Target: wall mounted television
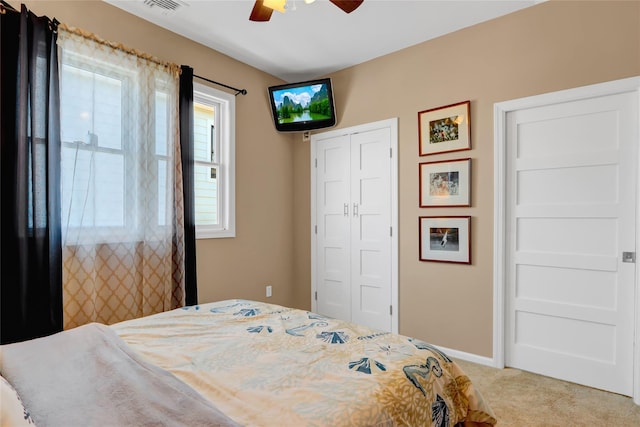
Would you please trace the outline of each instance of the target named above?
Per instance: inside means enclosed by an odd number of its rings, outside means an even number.
[[[336,113],[334,104],[331,78],[325,78],[301,82],[268,87],[268,93],[275,127],[278,132],[301,132],[330,127],[336,125]]]

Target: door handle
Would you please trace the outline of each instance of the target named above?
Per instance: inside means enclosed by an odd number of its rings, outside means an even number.
[[[348,203],[344,203],[343,212],[344,216],[349,216],[349,207]]]
[[[355,201],[353,204],[353,216],[356,217],[357,217],[359,213],[358,212],[358,205]]]
[[[627,263],[635,263],[636,261],[636,253],[634,252],[623,252],[622,255],[622,262]]]

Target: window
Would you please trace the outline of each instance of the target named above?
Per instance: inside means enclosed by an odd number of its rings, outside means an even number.
[[[177,98],[169,76],[149,74],[142,76],[140,71],[124,65],[101,61],[67,49],[63,53],[60,69],[61,123],[61,187],[63,235],[68,243],[122,242],[139,240],[143,236],[166,234],[170,229],[173,207],[173,158],[172,139],[176,123],[172,114]]]
[[[77,229],[83,227],[124,227],[126,222],[126,199],[124,189],[131,183],[125,174],[127,159],[127,141],[122,140],[123,122],[129,116],[123,112],[130,109],[128,105],[123,105],[122,92],[128,90],[129,80],[125,73],[106,69],[100,74],[84,69],[82,61],[63,64],[61,73],[62,89],[61,93],[62,170],[62,196],[63,214],[68,214],[65,222],[70,227]],[[105,197],[96,197],[95,187],[103,186]],[[100,119],[94,120],[97,115]]]
[[[235,169],[235,97],[231,95],[201,84],[194,83],[194,173],[196,238],[235,237],[235,187],[234,183]]]

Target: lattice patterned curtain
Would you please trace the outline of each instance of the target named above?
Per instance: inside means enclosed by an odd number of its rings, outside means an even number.
[[[104,41],[93,35],[62,25],[59,29],[62,155],[62,218],[64,327],[69,328],[95,321],[108,324],[168,310],[184,305],[184,239],[182,183],[178,115],[179,66],[165,64],[139,52]]]

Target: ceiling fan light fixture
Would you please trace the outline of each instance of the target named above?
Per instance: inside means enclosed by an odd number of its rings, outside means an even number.
[[[264,6],[280,12],[284,13],[285,11],[286,0],[263,0],[263,4]]]
[[[290,7],[287,7],[287,0],[255,0],[255,2],[249,18],[250,21],[259,22],[265,22],[270,20],[273,10],[276,10],[282,13],[289,9],[293,11],[296,10],[296,0],[292,0],[290,3]],[[365,0],[328,0],[333,4],[346,13],[350,13],[359,7]],[[316,0],[304,0],[306,4],[312,3]],[[168,0],[144,0],[147,1],[170,1]]]

